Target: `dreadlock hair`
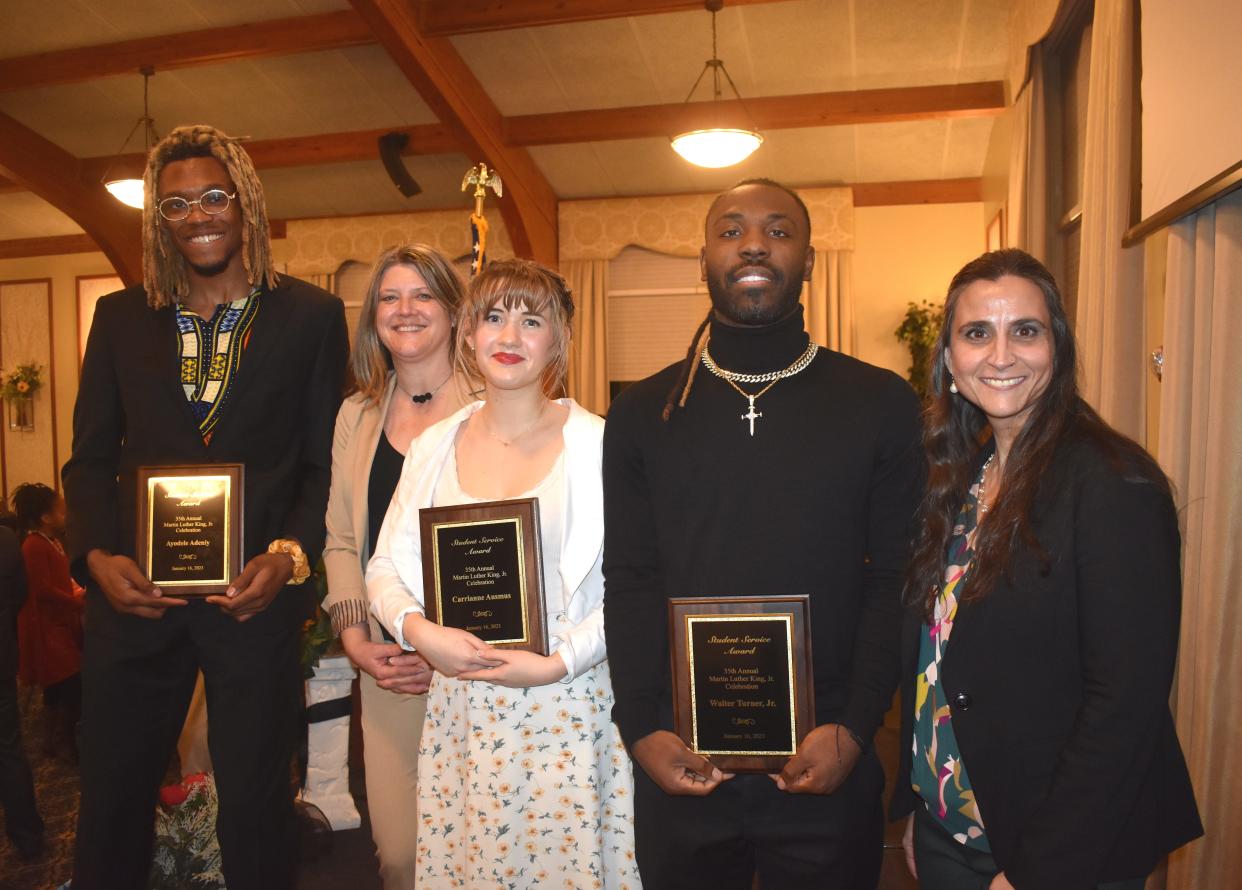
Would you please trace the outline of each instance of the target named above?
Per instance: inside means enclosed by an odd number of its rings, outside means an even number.
[[[515,259],[491,261],[470,281],[458,314],[455,365],[466,380],[478,381],[483,379],[473,350],[467,347],[467,341],[485,315],[496,305],[511,311],[518,307],[545,318],[553,333],[553,354],[543,373],[543,390],[551,397],[564,393],[574,311],[571,288],[560,274],[534,261]]]
[[[454,326],[463,300],[463,289],[457,273],[447,259],[429,245],[415,243],[395,246],[384,250],[374,263],[359,316],[354,346],[350,360],[356,391],[362,394],[373,405],[378,405],[382,399],[393,364],[391,353],[379,338],[376,321],[379,298],[384,276],[394,266],[408,266],[423,278],[431,295]],[[454,357],[456,337],[449,339],[449,357],[451,363]]]
[[[143,262],[144,284],[149,304],[156,309],[171,305],[185,298],[189,292],[186,261],[177,249],[158,211],[158,190],[161,173],[167,164],[198,157],[210,157],[219,161],[228,173],[240,204],[243,230],[243,261],[248,281],[253,285],[261,283],[270,289],[276,286],[278,279],[271,253],[269,226],[261,183],[250,158],[239,141],[208,125],[194,125],[176,128],[166,135],[150,152],[144,177],[145,200],[143,212]]]
[[[708,314],[696,329],[687,352],[682,360],[679,372],[673,386],[667,395],[661,416],[665,422],[669,421],[675,411],[685,406],[698,371],[699,358],[709,339],[709,327],[713,312],[709,310]],[[811,221],[808,208],[799,194],[788,186],[767,177],[751,177],[739,181],[716,197],[709,208],[707,219],[711,219],[711,209],[725,194],[746,186],[760,186],[774,188],[784,192],[792,198],[800,209],[803,216],[809,240],[811,229]]]
[[[905,601],[920,605],[929,618],[945,574],[947,549],[964,498],[978,468],[981,451],[989,446],[992,431],[983,411],[963,397],[949,392],[951,378],[946,361],[960,296],[972,283],[1014,276],[1028,280],[1043,292],[1052,334],[1052,366],[1049,380],[1014,442],[1002,470],[1001,486],[1005,496],[994,505],[979,528],[973,565],[964,580],[958,603],[977,601],[988,594],[1002,575],[1008,578],[1013,557],[1022,543],[1032,550],[1046,573],[1051,561],[1031,528],[1032,509],[1041,483],[1054,468],[1057,449],[1071,435],[1090,440],[1126,478],[1141,478],[1170,491],[1168,479],[1144,449],[1108,426],[1078,393],[1076,345],[1055,279],[1043,264],[1022,250],[1012,248],[985,253],[961,268],[949,286],[931,373],[932,398],[925,413],[923,443],[928,462],[928,486],[916,516],[914,550],[905,580]]]
[[[12,500],[19,527],[19,533],[24,537],[42,526],[42,517],[53,509],[59,496],[53,489],[42,483],[25,483],[17,487],[12,494]]]

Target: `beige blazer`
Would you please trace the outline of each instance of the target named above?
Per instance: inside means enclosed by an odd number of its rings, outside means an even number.
[[[332,454],[332,479],[326,515],[327,536],[323,556],[328,582],[328,593],[322,605],[326,611],[333,605],[357,601],[358,605],[349,610],[360,620],[368,616],[363,567],[369,558],[367,493],[372,460],[395,387],[396,375],[391,373],[379,406],[372,406],[362,395],[354,394],[343,402],[337,415]],[[371,640],[380,641],[379,624],[371,617]]]

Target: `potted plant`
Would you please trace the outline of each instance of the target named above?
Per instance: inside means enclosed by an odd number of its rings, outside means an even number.
[[[921,399],[926,400],[928,396],[932,355],[943,319],[942,308],[925,300],[920,305],[910,301],[901,323],[894,332],[895,337],[908,348],[912,363],[908,369],[907,379]]]

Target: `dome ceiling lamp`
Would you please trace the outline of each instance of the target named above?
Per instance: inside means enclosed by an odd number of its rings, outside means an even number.
[[[130,207],[141,209],[144,203],[144,189],[142,177],[125,176],[121,171],[115,172],[129,142],[140,127],[144,127],[144,162],[152,146],[158,139],[149,110],[149,81],[154,73],[153,67],[145,67],[139,70],[144,79],[143,114],[132,128],[101,178],[101,182],[111,195],[120,202]]]
[[[752,118],[750,129],[731,127],[714,127],[683,132],[671,139],[672,148],[690,164],[708,168],[721,168],[735,165],[750,156],[763,143],[763,138],[754,127]],[[712,58],[706,62],[683,104],[687,106],[705,75],[710,71],[713,90],[712,102],[715,109],[722,93],[722,79],[732,91],[735,98],[750,119],[750,115],[723,61],[717,57],[716,13],[723,7],[723,0],[706,0],[705,7],[712,15]]]

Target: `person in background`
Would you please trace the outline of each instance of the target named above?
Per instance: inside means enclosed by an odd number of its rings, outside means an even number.
[[[402,890],[416,886],[416,770],[430,669],[421,654],[404,652],[369,614],[363,572],[372,552],[410,444],[427,428],[458,410],[468,398],[468,381],[454,371],[455,318],[462,298],[460,282],[448,261],[426,245],[410,244],[386,249],[374,264],[359,318],[351,361],[356,390],[343,402],[336,421],[324,559],[329,591],[323,603],[351,661],[363,672],[360,681],[367,802],[385,890]]]
[[[349,345],[343,305],[337,297],[276,270],[261,182],[241,142],[207,125],[174,128],[149,154],[144,182],[144,282],[99,299],[88,338],[74,413],[72,455],[62,471],[69,515],[67,550],[76,575],[87,580],[80,804],[72,890],[143,887],[151,865],[155,803],[201,667],[209,715],[209,745],[219,799],[217,824],[223,875],[230,890],[288,890],[295,885],[297,838],[289,769],[303,718],[299,643],[310,604],[304,583],[322,548],[330,477],[333,422],[341,401]],[[240,462],[245,467],[241,570],[220,595],[188,599],[154,585],[135,561],[138,531],[137,478],[138,467]]]
[[[1076,346],[1055,280],[1041,263],[1018,249],[984,253],[961,269],[950,284],[931,375],[933,394],[923,439],[931,468],[905,591],[909,607],[904,633],[902,761],[892,815],[910,814],[904,839],[909,863],[925,890],[1140,890],[1161,856],[1203,833],[1168,703],[1178,644],[1181,591],[1179,526],[1168,479],[1142,447],[1110,428],[1079,395]]]
[[[37,810],[32,775],[23,745],[17,699],[16,679],[18,659],[17,616],[28,596],[23,555],[16,534],[7,524],[0,523],[0,804],[4,812],[6,833],[22,860],[32,860],[42,852],[44,845],[44,825]]]
[[[637,890],[639,882],[633,855],[631,768],[609,714],[613,697],[603,631],[601,442],[604,422],[569,399],[549,399],[563,388],[573,310],[570,291],[561,276],[531,261],[493,262],[471,281],[467,299],[458,315],[457,354],[467,377],[483,379],[486,396],[425,431],[412,445],[365,577],[373,611],[403,648],[420,652],[436,670],[429,693],[418,767],[417,877],[422,886],[479,888],[548,886]],[[424,617],[423,560],[417,511],[424,507],[521,498],[538,498],[549,655],[495,648],[465,630],[434,624]]]
[[[20,675],[23,682],[43,689],[44,722],[45,728],[44,749],[49,757],[63,751],[72,761],[77,762],[76,733],[81,711],[81,674],[83,631],[84,590],[71,578],[68,560],[62,542],[66,521],[65,499],[51,488],[40,483],[28,483],[18,487],[11,497],[24,535],[22,546],[28,581],[29,597],[17,620],[20,645]]]

